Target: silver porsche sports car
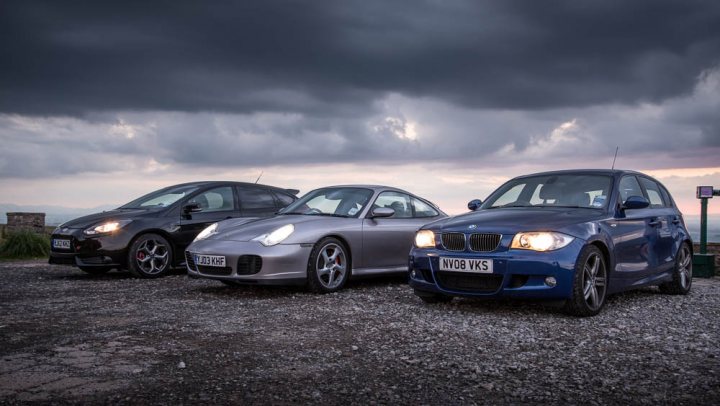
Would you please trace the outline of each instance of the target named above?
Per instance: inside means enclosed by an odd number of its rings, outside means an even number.
[[[275,217],[255,220],[231,219],[213,224],[201,232],[185,252],[189,276],[216,279],[228,284],[306,284],[312,290],[318,292],[331,292],[341,289],[351,275],[355,276],[407,272],[407,259],[415,233],[421,226],[447,216],[436,205],[400,189],[383,186],[352,185],[328,187],[314,190],[280,211]]]

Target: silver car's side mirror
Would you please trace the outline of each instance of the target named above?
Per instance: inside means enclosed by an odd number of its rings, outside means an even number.
[[[384,218],[391,217],[395,214],[395,210],[391,208],[385,207],[379,207],[372,209],[370,218]]]

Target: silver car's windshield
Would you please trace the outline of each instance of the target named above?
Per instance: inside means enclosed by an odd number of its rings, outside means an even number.
[[[186,186],[179,186],[171,187],[152,192],[126,204],[120,207],[122,209],[133,209],[159,207],[166,207],[170,205],[197,190],[197,186],[184,185]]]
[[[280,214],[293,215],[291,214],[314,215],[321,215],[343,217],[358,217],[373,195],[373,191],[369,189],[352,187],[335,187],[319,189],[310,192],[284,209],[280,211]]]
[[[565,174],[560,175],[548,175],[525,177],[511,180],[492,193],[480,209],[489,209],[501,207],[569,207],[601,209],[605,208],[608,203],[612,177],[603,175]]]

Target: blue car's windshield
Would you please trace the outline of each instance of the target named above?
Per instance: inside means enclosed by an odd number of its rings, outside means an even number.
[[[197,186],[185,185],[183,186],[175,186],[152,192],[128,203],[120,207],[120,209],[134,209],[143,208],[166,207],[197,190]]]
[[[280,211],[280,214],[287,214],[322,215],[340,217],[357,217],[373,195],[373,191],[369,189],[352,187],[335,187],[319,189],[310,192],[301,198]]]
[[[511,180],[503,185],[490,195],[486,201],[482,204],[481,209],[488,209],[502,207],[569,207],[602,209],[607,206],[612,180],[611,176],[599,175],[571,174],[563,174],[559,175],[546,175],[526,177]]]

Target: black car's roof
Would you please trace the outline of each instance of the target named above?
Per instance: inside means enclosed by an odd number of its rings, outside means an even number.
[[[167,188],[177,187],[184,186],[195,186],[200,187],[216,185],[234,185],[238,186],[259,187],[270,189],[286,193],[290,193],[296,195],[300,191],[296,189],[278,187],[269,185],[252,183],[247,182],[229,181],[196,181],[194,182],[190,182],[177,184],[166,187]]]

